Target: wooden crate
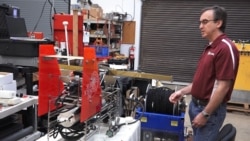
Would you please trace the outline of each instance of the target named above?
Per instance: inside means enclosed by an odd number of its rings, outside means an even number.
[[[244,112],[248,114],[250,113],[250,104],[248,103],[233,102],[229,101],[227,104],[227,111],[233,111]]]

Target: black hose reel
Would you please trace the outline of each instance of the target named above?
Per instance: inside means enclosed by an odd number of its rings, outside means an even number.
[[[157,87],[159,88],[155,88],[149,89],[146,95],[145,105],[146,109],[146,112],[156,113],[163,114],[179,116],[180,115],[182,110],[180,102],[178,102],[175,104],[171,103],[169,100],[170,95],[175,91],[171,89],[166,87]]]

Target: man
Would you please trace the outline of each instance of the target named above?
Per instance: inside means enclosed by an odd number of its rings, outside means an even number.
[[[193,129],[194,133],[193,137],[194,141],[213,141],[215,140],[224,121],[226,114],[226,102],[230,99],[237,73],[238,69],[239,59],[239,53],[236,47],[228,37],[224,33],[226,26],[227,14],[224,8],[217,6],[204,8],[201,12],[199,29],[200,27],[201,36],[209,41],[209,45],[205,49],[198,63],[197,68],[193,80],[191,84],[177,91],[170,96],[169,99],[171,102],[176,103],[183,95],[188,94],[192,94],[192,99],[189,106],[189,114]]]

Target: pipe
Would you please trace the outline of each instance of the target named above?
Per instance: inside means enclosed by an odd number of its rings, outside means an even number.
[[[68,21],[63,21],[64,28],[65,32],[65,37],[66,45],[67,53],[67,57],[68,57],[69,57],[69,46],[68,41],[68,34],[67,29]],[[67,59],[68,65],[70,65],[70,62],[68,58]]]

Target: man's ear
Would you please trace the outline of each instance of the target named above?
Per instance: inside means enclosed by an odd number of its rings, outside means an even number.
[[[217,28],[220,28],[222,26],[223,22],[222,20],[218,20],[217,22],[216,20],[217,26]]]

